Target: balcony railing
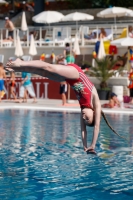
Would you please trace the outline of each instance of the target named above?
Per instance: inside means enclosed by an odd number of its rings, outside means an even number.
[[[79,28],[67,26],[53,27],[54,26],[44,27],[29,27],[29,28],[26,32],[22,32],[20,28],[16,28],[14,31],[14,36],[13,40],[6,39],[8,38],[8,30],[2,29],[0,29],[0,48],[6,48],[15,47],[16,43],[17,35],[21,36],[20,37],[22,47],[29,47],[30,45],[30,38],[31,34],[33,34],[35,42],[35,44],[38,48],[41,47],[53,46],[53,47],[57,46],[58,47],[64,47],[66,42],[68,42],[72,44],[74,44],[75,39],[75,35],[78,36],[79,46],[84,47],[90,45],[94,45],[99,39],[99,35],[101,27],[102,28],[104,28],[107,33],[107,38],[106,36],[105,40],[113,40],[120,37],[120,36],[125,28],[126,28],[125,34],[125,38],[128,34],[128,25],[123,24],[123,25],[118,24],[116,28],[114,25],[102,25],[97,26],[93,25],[85,26],[80,26]],[[95,33],[95,37],[89,38],[90,33]]]

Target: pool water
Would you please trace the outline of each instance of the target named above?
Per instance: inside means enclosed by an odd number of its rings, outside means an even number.
[[[107,126],[103,119],[102,119],[99,138],[96,146],[97,156],[84,153],[82,146],[80,128],[80,114],[75,113],[59,112],[34,111],[28,110],[0,110],[0,200],[73,200],[95,200],[99,199],[106,200],[128,200],[133,199],[133,120],[133,116],[129,115],[120,115],[114,114],[106,115],[112,126],[123,136],[128,138],[129,142],[125,141],[114,134]],[[88,146],[92,136],[92,128],[88,128]]]

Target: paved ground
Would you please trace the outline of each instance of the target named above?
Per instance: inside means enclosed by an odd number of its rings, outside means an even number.
[[[66,106],[62,106],[62,104],[61,100],[42,99],[38,99],[37,102],[38,103],[32,103],[32,100],[30,99],[29,98],[27,103],[14,103],[14,101],[4,100],[0,103],[0,109],[35,109],[45,110],[54,111],[65,111],[76,112],[80,112],[80,108],[78,102],[79,101],[69,101]],[[124,108],[115,108],[111,109],[103,108],[102,110],[106,113],[120,113],[129,114],[133,114],[133,105],[128,104],[124,104]],[[109,101],[101,101],[101,104],[108,102]]]

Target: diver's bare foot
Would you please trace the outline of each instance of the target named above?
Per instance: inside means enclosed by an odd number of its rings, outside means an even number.
[[[18,58],[14,61],[11,61],[7,62],[6,67],[7,68],[10,70],[12,70],[15,71],[9,67],[15,66],[16,67],[20,67],[21,65],[22,60]]]

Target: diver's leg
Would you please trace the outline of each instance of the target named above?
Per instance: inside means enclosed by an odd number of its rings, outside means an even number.
[[[64,77],[68,79],[78,79],[79,77],[79,73],[77,69],[75,67],[71,66],[64,65],[54,64],[47,63],[39,60],[25,61],[19,60],[21,59],[16,59],[15,61],[11,61],[7,63],[7,67],[8,66],[12,68],[16,71],[20,71],[21,72],[26,70],[27,71],[31,73],[33,73],[38,74],[42,76],[46,76],[46,73],[43,73],[43,71],[46,71],[54,73]]]

